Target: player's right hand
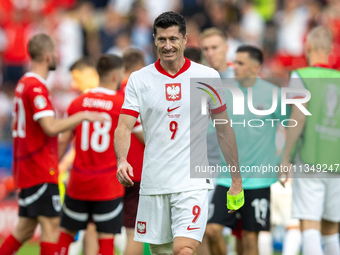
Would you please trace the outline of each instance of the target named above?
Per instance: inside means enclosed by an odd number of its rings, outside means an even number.
[[[129,175],[133,177],[133,169],[129,163],[124,159],[125,160],[120,160],[117,164],[117,177],[120,183],[126,187],[130,187],[134,185],[133,181],[130,179]]]
[[[280,183],[284,188],[285,186],[285,185],[288,180],[288,178],[289,172],[280,171],[278,177]],[[287,160],[282,160],[281,165],[281,171],[283,168],[290,169],[291,169],[291,163]]]
[[[108,121],[107,115],[100,112],[90,111],[84,111],[84,119],[90,122],[100,121],[101,122]]]

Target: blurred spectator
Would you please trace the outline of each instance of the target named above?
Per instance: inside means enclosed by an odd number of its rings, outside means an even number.
[[[148,14],[147,10],[142,6],[138,4],[137,6],[136,4],[133,13],[133,15],[135,19],[131,32],[131,42],[133,46],[140,49],[144,52],[147,65],[153,62],[154,62],[153,53],[153,35],[152,37],[153,32],[152,27],[149,21]]]
[[[173,1],[165,0],[143,0],[141,1],[146,8],[149,14],[148,17],[149,17],[149,21],[152,25],[157,16],[161,13],[165,12],[166,11],[176,11],[179,9],[180,5],[180,1],[178,0],[171,0]]]
[[[240,40],[237,39],[237,35],[239,30],[239,26],[236,24],[230,24],[225,32],[226,32],[227,38],[228,51],[227,52],[226,59],[228,59],[228,61],[232,62],[235,60],[236,56],[236,51],[238,47],[242,44]]]
[[[110,0],[108,4],[108,7],[113,10],[114,10],[118,13],[123,16],[127,16],[131,10],[132,7],[135,1],[136,0]]]
[[[233,15],[234,17],[235,12],[229,12],[230,10],[230,6],[228,5],[224,5],[218,2],[213,1],[209,2],[208,0],[208,4],[206,6],[206,10],[208,14],[213,26],[218,28],[222,30],[224,30],[229,19],[234,19]],[[229,16],[230,13],[233,13],[232,17]]]
[[[283,52],[291,56],[299,56],[303,55],[303,46],[304,38],[307,32],[309,15],[308,10],[304,6],[300,6],[299,2],[295,0],[284,0],[284,9],[278,12],[275,18],[278,27],[277,44],[278,42],[277,49],[281,52]]]
[[[250,0],[246,0],[241,3],[240,7],[241,13],[240,28],[241,26],[241,41],[244,43],[260,47],[262,47],[264,30],[265,29],[265,25],[264,21],[262,17],[255,8]]]
[[[186,49],[184,51],[184,56],[190,60],[197,63],[202,64],[201,57],[202,53],[200,49],[201,48],[190,47],[186,47]]]
[[[99,76],[95,68],[95,64],[97,64],[92,59],[86,58],[82,58],[78,60],[70,67],[70,69],[73,80],[72,84],[72,88],[73,88],[81,92],[84,92],[85,90],[94,88],[98,86],[99,84]]]
[[[123,31],[125,32],[120,33],[116,40],[116,43],[112,47],[108,49],[107,53],[120,56],[121,58],[123,55],[123,53],[126,49],[131,48],[131,39],[129,34],[127,31]]]
[[[253,1],[254,4],[257,11],[258,11],[265,21],[271,21],[275,15],[276,7],[278,1],[274,0],[255,0],[257,1]]]
[[[192,47],[199,47],[199,41],[200,31],[198,26],[196,22],[192,19],[189,19],[186,21],[187,31],[190,31],[190,33],[188,33],[187,41],[187,45],[185,46]]]
[[[18,81],[23,74],[28,63],[28,56],[26,46],[28,39],[31,35],[31,29],[29,21],[25,16],[23,11],[19,10],[13,10],[11,13],[11,17],[3,23],[3,30],[5,35],[7,39],[7,43],[4,49],[2,58],[3,68],[3,85],[8,86],[14,89]]]
[[[125,26],[123,21],[123,17],[121,15],[110,8],[105,11],[105,20],[103,26],[100,30],[100,37],[101,51],[102,53],[106,53],[112,46],[116,41],[120,33],[124,30]]]
[[[77,6],[75,10],[75,15],[81,25],[84,39],[83,42],[83,56],[89,56],[92,58],[97,59],[101,53],[100,49],[99,34],[99,29],[95,20],[94,15],[94,11],[95,11],[93,2],[88,1],[82,1],[78,3],[77,2]]]
[[[67,12],[59,10],[58,14],[59,20],[59,24],[56,29],[55,34],[59,49],[59,55],[60,59],[59,61],[59,65],[67,69],[69,69],[71,65],[83,55],[84,37],[82,33],[82,28],[79,22],[75,19]]]
[[[10,122],[13,104],[13,98],[10,97],[5,93],[1,91],[0,92],[0,139],[2,140],[6,140],[11,137],[10,130]]]

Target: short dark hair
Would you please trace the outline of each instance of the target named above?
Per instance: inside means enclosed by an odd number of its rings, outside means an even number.
[[[144,54],[141,50],[135,49],[129,49],[125,51],[122,58],[123,62],[123,66],[126,72],[127,71],[136,71],[139,66],[145,66]]]
[[[96,69],[100,78],[101,78],[105,77],[108,73],[114,70],[122,68],[123,64],[122,60],[119,56],[110,54],[103,54],[99,59],[97,63]]]
[[[196,63],[200,63],[201,61],[201,52],[200,48],[194,47],[186,47],[184,51],[184,56],[190,60],[196,62]]]
[[[71,72],[76,69],[78,69],[80,70],[84,68],[85,67],[91,67],[95,68],[95,61],[92,59],[88,57],[84,57],[79,59],[70,67],[70,70]]]
[[[183,36],[183,38],[186,34],[186,27],[185,20],[183,16],[176,12],[169,11],[161,14],[156,18],[154,22],[153,29],[155,36],[157,33],[157,28],[159,27],[165,29],[174,26],[178,26],[179,31]]]
[[[42,61],[45,53],[50,52],[51,52],[55,49],[55,45],[53,40],[52,37],[44,33],[41,33],[36,35],[31,38],[28,44],[28,51],[32,61]]]
[[[246,52],[248,53],[250,58],[259,62],[260,66],[263,62],[263,55],[262,51],[258,48],[254,46],[248,45],[243,45],[238,48],[236,52],[238,53],[241,52]]]

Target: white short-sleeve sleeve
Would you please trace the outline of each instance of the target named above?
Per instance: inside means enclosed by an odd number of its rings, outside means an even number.
[[[134,74],[132,74],[129,79],[126,87],[125,94],[125,98],[124,103],[122,107],[121,113],[131,115],[137,118],[138,118],[140,109],[139,106],[137,95],[137,92],[135,86],[135,79],[133,75]]]
[[[291,88],[306,89],[306,88],[302,79],[297,72],[292,72],[290,78],[289,87]],[[291,99],[298,98],[305,98],[306,95],[303,93],[293,92],[289,92],[291,93],[287,93],[287,98]]]
[[[210,88],[212,97],[210,96],[208,100],[209,107],[211,114],[216,114],[226,110],[225,93],[223,88],[216,88],[212,87]],[[213,78],[216,79],[220,79],[220,76],[218,72],[214,70],[213,73]],[[218,82],[212,82],[216,84]]]

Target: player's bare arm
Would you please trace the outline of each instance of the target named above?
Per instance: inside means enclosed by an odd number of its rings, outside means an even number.
[[[72,115],[72,116],[66,118],[60,119],[56,119],[52,116],[44,117],[38,120],[40,125],[46,134],[51,137],[58,135],[58,134],[67,130],[73,128],[79,124],[84,120],[86,120],[90,122],[98,121],[103,122],[107,120],[105,116],[98,112],[94,112],[84,111]]]
[[[115,131],[114,141],[114,145],[117,161],[117,178],[121,184],[127,187],[133,186],[133,182],[129,176],[133,176],[133,170],[131,166],[127,161],[127,156],[130,145],[131,135],[132,130],[136,122],[137,118],[126,114],[121,114],[119,118],[118,125]]]
[[[58,140],[58,149],[59,161],[63,158],[65,154],[67,149],[71,142],[73,137],[73,130],[67,130],[59,135]]]
[[[231,166],[235,166],[237,170],[236,172],[231,171],[232,184],[229,190],[229,195],[235,196],[239,194],[242,190],[242,180],[239,169],[238,153],[235,135],[233,128],[229,125],[216,125],[216,131],[219,144],[220,147],[225,159]],[[217,114],[212,114],[212,119],[226,119],[229,123],[229,119],[227,111],[222,112]],[[234,212],[232,209],[228,212]]]
[[[298,140],[302,133],[306,122],[306,116],[299,108],[294,105],[293,104],[290,119],[293,119],[297,121],[297,125],[294,127],[288,127],[287,132],[286,144],[285,147],[281,161],[282,166],[287,166],[289,169],[291,162],[291,158],[290,156],[295,144]],[[279,178],[280,182],[284,187],[288,177],[286,173],[279,173]],[[293,126],[294,126],[294,123],[290,121],[288,125]],[[307,102],[302,105],[307,109]]]

